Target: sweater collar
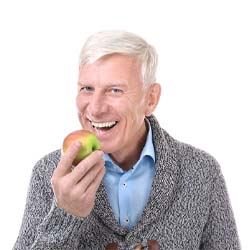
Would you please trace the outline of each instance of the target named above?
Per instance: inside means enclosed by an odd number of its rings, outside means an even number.
[[[151,126],[153,143],[155,151],[155,176],[153,182],[149,200],[144,210],[141,218],[138,224],[130,231],[120,226],[113,215],[112,209],[109,204],[106,191],[102,182],[99,187],[96,196],[95,206],[92,213],[100,219],[108,227],[113,231],[121,235],[127,235],[127,237],[139,237],[141,231],[144,231],[148,226],[156,221],[164,210],[171,204],[171,199],[173,196],[174,189],[176,182],[178,169],[177,162],[177,153],[174,146],[174,141],[160,126],[154,115],[147,117]]]

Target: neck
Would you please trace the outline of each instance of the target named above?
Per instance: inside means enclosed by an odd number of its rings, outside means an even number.
[[[142,128],[139,133],[140,133],[137,142],[135,143],[130,147],[126,150],[126,154],[121,154],[123,153],[115,154],[117,155],[111,154],[110,156],[115,163],[125,171],[127,171],[132,168],[139,159],[143,148],[146,142],[147,135],[148,131],[148,126],[146,121],[144,121]]]

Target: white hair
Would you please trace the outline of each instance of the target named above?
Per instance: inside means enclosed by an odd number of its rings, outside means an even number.
[[[107,55],[111,55],[116,53],[130,56],[134,56],[141,64],[141,68],[142,78],[145,85],[148,85],[156,82],[156,70],[157,66],[158,56],[154,47],[149,44],[142,38],[132,33],[123,31],[103,31],[94,34],[87,39],[81,51],[80,56],[80,65],[90,64]]]

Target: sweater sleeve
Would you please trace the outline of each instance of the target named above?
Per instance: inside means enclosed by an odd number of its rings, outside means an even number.
[[[232,209],[226,187],[226,184],[223,176],[221,172],[219,164],[214,160],[215,171],[215,175],[214,180],[212,185],[210,205],[210,210],[207,222],[204,229],[201,241],[200,250],[220,250],[229,249],[236,250],[240,249],[240,244],[239,240],[235,221]]]
[[[79,218],[67,213],[62,209],[58,208],[54,200],[53,193],[50,182],[51,175],[54,169],[51,165],[56,164],[45,157],[36,164],[33,170],[29,187],[22,223],[17,240],[14,246],[13,250],[48,249],[77,249],[79,244],[80,232],[82,233],[84,226],[87,222],[88,218]]]

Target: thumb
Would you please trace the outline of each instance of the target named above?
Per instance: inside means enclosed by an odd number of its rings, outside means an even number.
[[[54,174],[58,176],[63,176],[67,174],[72,171],[71,170],[72,164],[79,151],[81,147],[81,143],[78,141],[74,141],[69,147],[66,151],[62,156],[60,161],[56,169],[55,170]]]

